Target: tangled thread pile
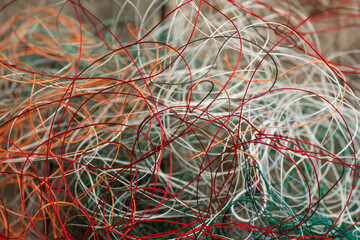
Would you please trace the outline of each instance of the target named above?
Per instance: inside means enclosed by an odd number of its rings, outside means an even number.
[[[360,18],[359,6],[328,8],[307,16],[299,2],[275,1],[270,5],[264,1],[133,1],[111,1],[116,15],[100,17],[96,8],[85,2],[70,0],[39,7],[19,8],[0,27],[0,89],[0,169],[0,238],[5,239],[358,239],[360,224],[360,186],[358,168],[360,103],[348,78],[358,77],[360,69],[350,53],[338,52],[328,58],[321,54],[319,35],[324,32],[338,31],[359,26],[350,22]],[[2,15],[21,1],[11,1],[0,6]],[[336,61],[339,55],[347,59],[346,65]],[[342,24],[336,28],[328,27],[336,21]]]

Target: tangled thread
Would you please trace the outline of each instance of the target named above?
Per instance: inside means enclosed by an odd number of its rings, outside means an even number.
[[[327,58],[321,54],[319,35],[358,27],[359,8],[341,7],[330,8],[308,15],[294,2],[291,6],[287,1],[270,4],[259,1],[146,1],[145,11],[141,1],[113,1],[111,5],[116,9],[114,16],[101,18],[95,9],[81,1],[69,0],[46,6],[19,9],[0,27],[0,91],[0,238],[5,239],[357,239],[359,226],[360,186],[358,169],[360,104],[350,81],[358,76],[360,69],[351,53],[339,52]],[[1,7],[1,14],[5,13],[21,1],[11,1]],[[335,23],[342,23],[336,27],[320,28]],[[337,62],[339,56],[346,58],[346,63]]]

